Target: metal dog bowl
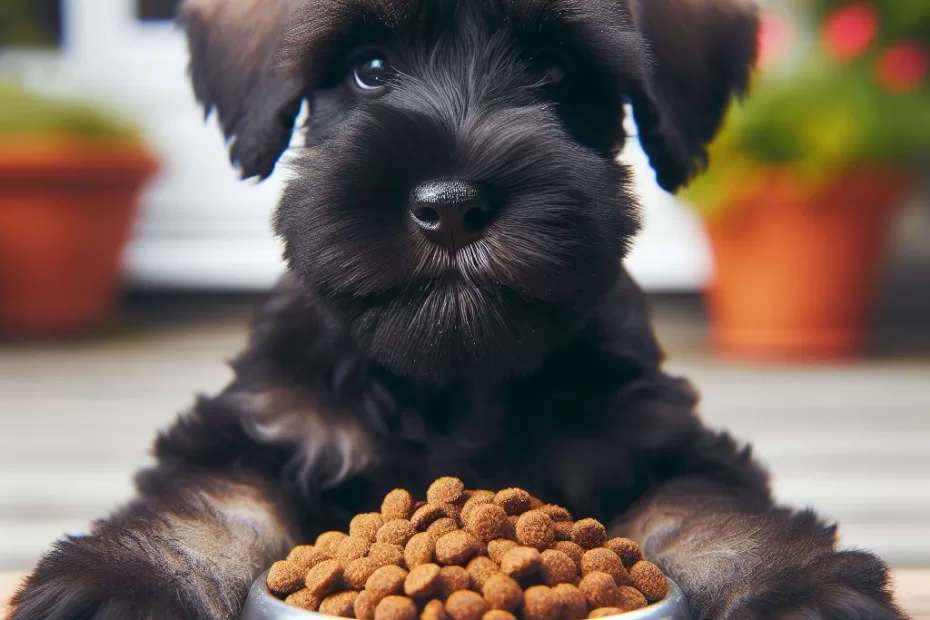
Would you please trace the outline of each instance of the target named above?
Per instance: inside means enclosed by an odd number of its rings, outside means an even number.
[[[305,611],[285,603],[273,595],[268,589],[266,584],[267,570],[254,582],[239,620],[325,620],[329,617],[316,612]],[[619,620],[690,620],[691,616],[683,594],[676,584],[669,579],[669,592],[666,598],[645,608],[613,617]]]

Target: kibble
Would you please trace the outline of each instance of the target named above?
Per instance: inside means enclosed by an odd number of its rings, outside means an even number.
[[[308,589],[304,588],[288,596],[285,600],[287,604],[309,611],[317,611],[319,607],[320,603],[319,597]]]
[[[328,560],[319,564],[306,573],[305,584],[306,588],[312,594],[322,598],[327,595],[336,590],[342,580],[343,574],[343,568],[337,560]]]
[[[416,620],[418,616],[418,611],[414,602],[410,598],[399,596],[388,596],[381,600],[376,607],[374,616],[374,620]]]
[[[335,617],[354,618],[354,605],[359,593],[352,591],[343,591],[329,596],[324,599],[319,606],[319,612],[324,615]]]
[[[381,566],[392,565],[400,566],[404,561],[404,547],[388,543],[374,543],[369,547],[368,557],[375,559]]]
[[[372,602],[376,605],[382,599],[390,595],[395,595],[399,594],[403,591],[405,582],[408,576],[408,572],[397,566],[390,565],[380,567],[372,573],[365,583],[364,588],[372,598]]]
[[[377,532],[384,522],[381,513],[366,513],[355,516],[351,521],[349,527],[349,536],[366,540],[369,544],[375,541]]]
[[[651,603],[662,599],[667,595],[668,589],[667,579],[656,565],[646,561],[640,561],[633,565],[629,572],[632,581],[632,585],[643,594],[647,601]]]
[[[581,564],[582,575],[587,575],[593,572],[601,572],[610,575],[618,586],[627,585],[630,583],[630,578],[618,555],[611,550],[601,547],[585,551]]]
[[[467,590],[460,590],[451,594],[445,604],[445,612],[454,620],[481,620],[482,616],[490,609],[488,602],[479,594],[475,592]]]
[[[628,569],[643,559],[642,553],[640,547],[635,541],[626,538],[618,537],[606,541],[604,546],[617,554],[620,558],[624,566]]]
[[[523,600],[523,591],[519,584],[513,579],[502,573],[495,573],[487,579],[481,589],[483,595],[493,609],[505,610],[509,612],[516,612],[522,604]]]
[[[444,477],[438,479],[431,484],[427,491],[427,502],[432,503],[453,503],[460,499],[464,493],[465,489],[463,482],[460,479],[452,477]]]
[[[442,601],[435,599],[430,601],[425,606],[420,616],[420,620],[448,620],[448,616],[445,612],[445,607]]]
[[[583,620],[617,615],[644,607],[667,596],[668,582],[657,566],[644,560],[637,542],[620,537],[607,540],[604,524],[592,518],[575,521],[567,508],[544,502],[522,489],[511,488],[500,491],[466,490],[461,479],[449,477],[437,480],[428,488],[426,500],[418,502],[406,489],[395,489],[385,496],[378,512],[360,513],[350,520],[347,532],[322,532],[313,544],[294,547],[283,561],[276,562],[267,573],[267,588],[290,605],[329,616],[373,620]]]
[[[506,574],[517,579],[525,578],[535,573],[539,568],[541,564],[541,555],[537,549],[529,547],[515,547],[503,555],[501,562],[501,571]]]
[[[435,595],[439,590],[441,586],[441,568],[435,564],[422,564],[411,570],[403,584],[404,593],[408,596],[416,598],[426,598]]]
[[[541,553],[540,572],[544,584],[550,587],[553,587],[559,584],[572,584],[577,582],[578,578],[578,569],[573,559],[563,552],[555,549],[547,549]]]
[[[540,511],[530,510],[519,517],[516,526],[516,538],[522,545],[535,548],[540,551],[550,548],[555,541],[554,523],[549,516]]]
[[[409,519],[413,512],[414,500],[413,496],[407,490],[401,489],[395,489],[386,495],[381,506],[381,515],[384,522],[395,520]]]
[[[267,578],[267,584],[270,591],[279,596],[286,596],[298,591],[304,587],[304,579],[307,573],[294,563],[289,561],[279,561],[274,563],[269,571]]]
[[[477,540],[474,536],[463,530],[458,530],[445,535],[436,541],[435,557],[441,565],[461,565],[466,563],[470,560],[477,554],[479,549]]]

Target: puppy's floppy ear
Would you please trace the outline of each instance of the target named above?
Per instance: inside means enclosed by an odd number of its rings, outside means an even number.
[[[753,0],[627,0],[634,22],[650,48],[652,65],[632,97],[633,108],[642,144],[656,171],[659,185],[672,192],[684,185],[707,165],[706,146],[717,132],[732,97],[745,92],[756,57],[757,9]]]
[[[191,56],[189,70],[196,97],[207,113],[215,109],[224,133],[230,142],[230,157],[245,179],[257,176],[263,179],[271,174],[277,161],[289,143],[301,102],[302,85],[298,79],[283,74],[276,67],[279,40],[286,27],[293,6],[297,0],[185,0],[181,6],[179,19],[186,31]]]

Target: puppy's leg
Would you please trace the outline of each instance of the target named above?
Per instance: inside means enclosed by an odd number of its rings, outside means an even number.
[[[621,531],[640,542],[646,554],[682,587],[698,620],[894,620],[905,618],[892,601],[887,567],[876,557],[863,551],[836,551],[834,527],[827,526],[810,511],[794,512],[763,503],[749,507],[737,489],[698,479],[682,479],[665,484],[639,504]]]
[[[143,491],[141,497],[113,517],[95,524],[90,535],[61,539],[41,561],[13,601],[11,620],[235,619],[251,583],[272,560],[283,555],[295,536],[279,500],[268,491],[274,484],[264,479],[234,476],[224,477],[214,473],[207,475],[166,476],[163,483]]]

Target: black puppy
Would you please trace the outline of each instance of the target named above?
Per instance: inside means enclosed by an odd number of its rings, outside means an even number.
[[[813,515],[774,506],[764,471],[728,436],[705,429],[694,412],[696,397],[687,384],[664,374],[641,294],[619,265],[639,223],[628,170],[614,162],[622,143],[624,103],[631,102],[642,141],[664,188],[677,189],[705,164],[705,151],[733,94],[743,92],[754,55],[756,19],[753,7],[741,0],[188,0],[181,10],[191,43],[193,81],[199,101],[216,110],[244,176],[268,176],[289,142],[300,107],[309,104],[305,146],[297,151],[275,225],[286,246],[289,274],[257,317],[250,346],[235,364],[237,377],[221,395],[202,400],[156,442],[157,466],[138,475],[139,499],[95,526],[90,536],[60,540],[40,563],[15,601],[14,620],[234,618],[254,577],[290,546],[327,529],[344,528],[351,514],[369,509],[396,485],[418,490],[439,475],[457,475],[478,488],[520,486],[633,537],[684,589],[697,619],[885,620],[904,617],[891,600],[886,566],[868,553],[835,551],[835,530]]]

